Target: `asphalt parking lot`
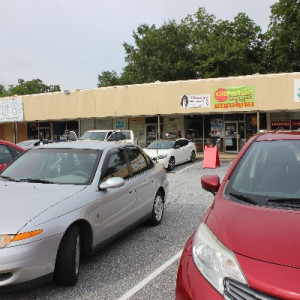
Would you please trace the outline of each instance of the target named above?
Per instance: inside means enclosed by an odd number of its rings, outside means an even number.
[[[198,159],[193,163],[187,163],[177,167],[167,174],[170,186],[163,222],[159,226],[150,227],[146,224],[141,225],[96,254],[91,257],[84,257],[82,261],[79,280],[76,286],[69,288],[62,287],[49,283],[26,290],[8,293],[0,294],[0,299],[113,299],[174,299],[177,270],[180,254],[188,238],[198,226],[203,216],[213,201],[213,195],[203,190],[201,186],[201,175],[218,174],[222,180],[231,163],[227,161],[221,161],[221,166],[214,169],[203,169],[202,160]]]

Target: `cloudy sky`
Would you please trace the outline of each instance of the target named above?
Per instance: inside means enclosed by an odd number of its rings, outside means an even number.
[[[19,78],[26,80],[40,79],[47,85],[60,85],[61,90],[89,89],[97,87],[97,76],[103,71],[116,71],[119,75],[125,65],[125,54],[122,44],[126,42],[133,45],[132,33],[142,24],[155,25],[159,27],[166,21],[174,19],[178,22],[189,14],[194,14],[201,7],[205,7],[207,13],[215,15],[217,19],[232,20],[240,12],[244,12],[260,26],[265,32],[269,23],[270,7],[277,0],[146,0],[0,0],[0,83],[6,87],[11,84],[16,85]]]

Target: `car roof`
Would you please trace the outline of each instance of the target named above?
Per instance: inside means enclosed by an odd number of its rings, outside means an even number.
[[[257,139],[256,137],[255,141],[261,141],[280,140],[299,140],[300,138],[300,131],[274,131],[272,132],[266,132],[258,134]]]
[[[116,130],[111,130],[107,129],[109,130],[88,130],[84,132],[103,132],[114,131]]]
[[[25,140],[18,143],[18,144],[25,143],[35,143],[41,140],[39,139],[32,139],[30,140]]]
[[[88,130],[84,132],[106,132],[111,131],[115,132],[122,131],[120,132],[125,131],[130,131],[132,130],[118,129],[107,129],[103,130]]]
[[[2,144],[9,146],[16,148],[16,149],[25,151],[25,149],[17,145],[10,142],[4,140],[0,140],[0,144],[4,145]]]
[[[188,140],[187,141],[189,140],[186,138],[180,138],[176,139],[169,138],[165,139],[158,139],[153,141],[153,142],[162,141],[169,141],[173,142],[181,140],[186,140],[184,141]]]
[[[98,141],[92,140],[94,141],[86,140],[77,140],[79,141],[65,142],[51,143],[40,146],[38,147],[41,148],[62,149],[66,148],[71,149],[69,148],[76,149],[92,149],[101,150],[117,148],[131,147],[135,147],[135,145],[130,144],[126,144],[118,142],[110,142]]]

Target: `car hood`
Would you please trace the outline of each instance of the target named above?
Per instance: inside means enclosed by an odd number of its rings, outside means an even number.
[[[4,234],[17,232],[30,221],[47,209],[77,193],[87,187],[83,185],[65,185],[47,184],[29,183],[7,182],[0,181],[0,192],[1,198],[0,203],[1,207],[0,228],[0,234]]]
[[[144,149],[145,152],[151,157],[157,157],[159,155],[168,155],[172,149]]]
[[[218,196],[211,211],[206,220],[206,223],[212,231],[223,244],[234,252],[247,257],[271,263],[300,268],[300,256],[296,249],[300,249],[300,211],[269,208],[237,203]]]

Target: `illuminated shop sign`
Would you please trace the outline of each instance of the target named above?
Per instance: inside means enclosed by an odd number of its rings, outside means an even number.
[[[23,105],[22,98],[17,98],[19,99],[10,99],[0,100],[0,122],[13,122],[24,121],[23,112]]]
[[[254,107],[255,103],[255,90],[254,86],[242,86],[240,87],[218,88],[213,90],[213,106],[215,109],[222,108],[230,109],[231,108],[241,108]]]

